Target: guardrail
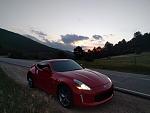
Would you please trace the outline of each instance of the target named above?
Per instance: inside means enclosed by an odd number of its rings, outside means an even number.
[[[146,99],[149,99],[150,101],[150,95],[148,94],[146,94],[139,92],[131,90],[130,90],[123,88],[118,87],[114,87],[115,90],[123,93],[128,94],[139,97]],[[30,68],[30,66],[18,64],[6,62],[7,61],[0,61],[0,62],[5,63],[12,65],[14,65],[26,68]]]

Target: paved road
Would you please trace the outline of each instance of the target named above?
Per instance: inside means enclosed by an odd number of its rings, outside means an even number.
[[[130,90],[136,91],[142,93],[150,95],[150,75],[135,74],[131,73],[120,72],[107,70],[96,69],[92,69],[95,70],[104,74],[105,74],[111,78],[113,82],[116,87],[124,88]],[[11,64],[22,65],[20,66],[25,66],[29,67],[36,62],[38,61],[28,60],[16,59],[4,58],[0,58],[0,62],[6,62]]]
[[[116,87],[118,87],[134,91],[150,95],[150,75],[135,74],[131,73],[120,72],[107,70],[96,69],[92,69],[95,70],[104,74],[110,77]]]

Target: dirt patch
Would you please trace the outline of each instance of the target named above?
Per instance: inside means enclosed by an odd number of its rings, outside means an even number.
[[[60,109],[60,111],[62,111],[66,113],[150,113],[150,101],[145,99],[144,99],[129,95],[118,92],[115,92],[115,95],[113,99],[112,98],[112,102],[101,105],[96,107],[88,108],[82,108],[74,107],[70,109],[66,109],[60,106],[60,105],[56,100],[55,98],[51,98],[53,97],[44,93],[44,92],[37,89],[30,89],[28,87],[28,91],[29,90],[33,93],[33,98],[35,95],[35,98],[39,96],[41,97],[51,105],[55,106],[57,108],[55,109]],[[25,90],[27,88],[26,85],[27,87],[26,77],[27,69],[22,67],[12,65],[8,64],[1,64],[2,69],[6,72],[6,74],[17,82],[25,86]]]

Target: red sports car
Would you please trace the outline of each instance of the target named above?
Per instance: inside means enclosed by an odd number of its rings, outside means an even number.
[[[43,90],[49,94],[57,95],[58,99],[62,106],[67,107],[69,107],[73,105],[84,106],[92,106],[101,104],[107,102],[112,99],[113,95],[113,85],[111,81],[107,76],[95,71],[88,69],[82,68],[79,64],[74,61],[70,59],[54,59],[52,60],[47,60],[40,62],[36,64],[31,67],[27,74],[28,85],[32,88],[35,87],[39,88]]]

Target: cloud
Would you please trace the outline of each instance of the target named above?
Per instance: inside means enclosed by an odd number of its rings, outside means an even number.
[[[24,34],[24,36],[33,40],[41,43],[41,41],[37,39],[37,38],[33,36],[28,34]]]
[[[76,47],[72,45],[67,43],[66,45],[66,43],[62,43],[54,41],[50,41],[46,39],[45,38],[45,43],[44,41],[45,45],[46,45],[50,47],[51,47],[63,50],[74,51],[72,50]]]
[[[89,37],[76,35],[77,34],[68,34],[64,35],[61,35],[61,39],[64,43],[69,44],[76,42],[76,41],[85,40],[89,39]]]
[[[100,35],[93,35],[92,37],[97,40],[102,40],[104,38]]]
[[[41,31],[39,31],[31,29],[31,32],[42,38],[44,38],[48,35],[46,34]]]
[[[105,37],[108,38],[115,36],[114,34],[110,34],[106,35],[102,35]]]
[[[50,47],[59,49],[63,50],[74,51],[72,50],[76,47],[74,45],[62,43],[54,41],[49,41],[48,39],[44,38],[43,41],[41,41],[37,38],[33,36],[28,34],[24,34],[24,36],[33,40],[37,42],[41,43]]]

